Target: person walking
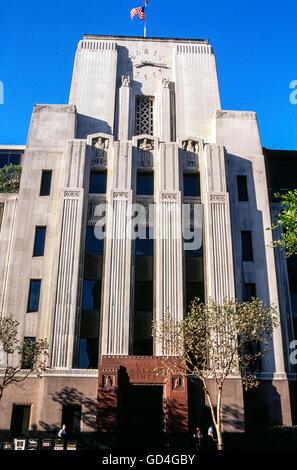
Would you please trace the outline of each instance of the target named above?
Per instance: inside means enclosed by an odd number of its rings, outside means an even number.
[[[64,441],[65,441],[67,432],[66,431],[66,426],[67,425],[63,424],[61,429],[60,429],[58,433],[58,437]]]
[[[200,450],[201,445],[203,438],[203,434],[199,427],[197,425],[195,432],[193,436],[194,436],[195,442],[195,448],[198,453]]]
[[[208,445],[211,449],[213,447],[214,441],[214,435],[212,426],[209,426],[208,431]]]

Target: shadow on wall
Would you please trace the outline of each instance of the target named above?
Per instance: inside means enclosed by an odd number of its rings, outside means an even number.
[[[246,432],[267,428],[269,426],[282,425],[283,423],[280,395],[271,381],[260,382],[259,386],[255,389],[244,391],[244,401],[246,425]]]
[[[64,387],[62,390],[51,395],[53,401],[58,403],[62,406],[73,406],[78,405],[82,407],[81,420],[84,424],[90,428],[90,431],[96,431],[96,420],[97,406],[96,401],[91,399],[73,387]],[[39,424],[41,429],[47,432],[56,434],[57,430],[57,425],[51,425],[41,420]]]
[[[267,227],[263,227],[263,216],[262,211],[258,210],[258,205],[256,197],[254,174],[252,164],[250,161],[232,154],[227,154],[226,165],[226,169],[228,176],[228,182],[227,187],[230,197],[230,208],[232,224],[232,239],[234,263],[235,287],[236,297],[240,300],[249,300],[245,291],[245,286],[249,284],[255,284],[256,293],[256,297],[262,298],[266,305],[270,305],[271,300],[270,296],[267,271],[266,246],[264,231]],[[243,261],[243,253],[242,246],[241,231],[251,231],[253,259],[249,261]],[[239,201],[237,182],[237,176],[244,175],[247,177],[247,199]],[[270,343],[269,361],[270,372],[275,372],[274,348],[272,340]]]
[[[88,116],[77,113],[76,139],[86,139],[88,135],[103,132],[101,133],[111,134],[112,130],[109,124],[105,121]]]
[[[200,381],[195,381],[190,379],[188,383],[189,416],[189,429],[194,432],[196,425],[200,427],[204,435],[207,435],[207,430],[211,425],[214,429],[210,408],[206,403],[205,394],[202,388],[202,385]],[[244,431],[244,418],[241,407],[235,403],[231,405],[223,404],[222,411],[222,420],[224,423],[224,428],[228,430],[231,429],[233,433]],[[214,407],[215,415],[217,409]]]

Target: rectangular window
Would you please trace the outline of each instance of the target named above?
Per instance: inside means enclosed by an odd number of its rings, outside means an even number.
[[[146,229],[146,238],[138,238],[138,236],[135,240],[135,255],[138,256],[153,256],[154,248],[154,239],[150,237],[150,231],[148,226]]]
[[[91,311],[96,311],[100,310],[101,294],[101,284],[100,280],[86,280],[86,278],[83,282],[83,287],[82,306],[82,310]]]
[[[241,231],[242,252],[242,260],[245,261],[253,261],[253,254],[252,239],[252,235],[251,231]]]
[[[89,193],[94,194],[105,194],[106,192],[107,172],[105,171],[91,171],[90,178]]]
[[[94,227],[93,226],[89,226],[87,227],[86,236],[86,241],[85,250],[86,254],[94,254],[101,255],[103,254],[104,240],[102,239],[98,239],[95,235]]]
[[[46,196],[50,195],[51,185],[52,174],[52,170],[43,170],[42,173],[40,191],[40,196]]]
[[[240,201],[248,201],[248,197],[247,180],[247,176],[245,175],[237,175],[237,181],[238,199]]]
[[[33,364],[34,351],[35,347],[36,338],[34,337],[24,337],[23,351],[22,358],[21,368],[24,369],[28,369],[32,368]]]
[[[39,306],[40,292],[41,284],[41,280],[30,280],[28,304],[27,312],[33,312],[38,311]]]
[[[44,254],[45,239],[46,233],[46,227],[36,227],[35,232],[35,238],[34,243],[33,256],[35,257],[39,256],[43,256]]]
[[[22,359],[21,368],[24,369],[30,369],[33,365],[33,361],[34,351],[36,339],[35,337],[24,337],[24,341]]]
[[[31,406],[29,405],[19,405],[13,404],[12,414],[11,419],[11,424],[10,428],[12,436],[19,437],[26,435],[27,435],[29,428],[30,416],[30,412]]]
[[[98,352],[99,338],[84,338],[80,337],[79,360],[79,369],[98,369]]]
[[[140,135],[144,134],[153,135],[153,98],[148,96],[136,96],[136,135]]]
[[[259,341],[250,341],[252,342],[248,342],[245,346],[245,354],[253,358],[248,361],[247,367],[250,372],[261,372],[262,368],[261,359],[261,355],[257,356],[261,351],[261,346]]]
[[[183,178],[183,195],[186,197],[199,197],[201,196],[200,183],[200,175],[198,174],[184,173]]]
[[[136,191],[137,195],[153,195],[154,193],[154,173],[152,172],[137,172],[137,182]]]
[[[243,299],[246,303],[247,302],[251,301],[252,298],[256,298],[256,284],[254,283],[245,283],[244,286],[244,294]]]

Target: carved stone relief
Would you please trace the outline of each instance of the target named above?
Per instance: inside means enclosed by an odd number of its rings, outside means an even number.
[[[92,142],[92,146],[98,149],[104,150],[102,149],[108,149],[109,147],[109,140],[110,139],[99,136],[99,137],[93,139]]]
[[[199,151],[199,142],[191,139],[186,140],[182,141],[182,147],[185,152],[184,159],[184,169],[193,170],[198,169],[199,167],[198,153]]]
[[[183,149],[189,152],[198,153],[199,151],[199,142],[190,139],[182,141],[182,145]]]
[[[102,384],[103,390],[108,391],[114,390],[116,386],[116,378],[115,374],[104,374],[102,378]]]
[[[146,151],[150,151],[154,149],[154,141],[153,139],[149,139],[145,138],[143,139],[139,139],[138,142],[138,148],[141,150]]]
[[[226,198],[225,194],[211,194],[210,197],[210,201],[213,203],[224,203],[226,202]]]
[[[125,87],[129,87],[130,85],[130,76],[124,76],[124,74],[121,78],[122,82],[122,86]]]
[[[105,167],[107,164],[107,150],[109,147],[109,140],[110,139],[99,136],[99,137],[93,139],[92,142],[92,146],[94,150],[94,155],[91,163],[92,167],[100,166],[101,167]]]
[[[184,388],[184,384],[183,377],[181,376],[173,376],[172,379],[172,390],[182,390]]]

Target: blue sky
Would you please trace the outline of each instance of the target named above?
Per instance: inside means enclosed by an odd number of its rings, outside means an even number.
[[[270,1],[260,0],[192,1],[182,2],[174,0],[150,0],[148,7],[148,36],[209,38],[216,53],[222,109],[252,110],[257,112],[262,145],[269,148],[297,149],[297,105],[290,104],[290,83],[297,78],[297,4],[296,0]],[[142,0],[87,0],[83,2],[76,0],[10,0],[1,5],[0,26],[0,80],[4,85],[4,104],[0,104],[0,144],[26,144],[32,110],[35,103],[52,103],[63,104],[68,102],[72,71],[76,47],[83,34],[143,35],[143,22],[135,18],[131,23],[130,10],[134,7],[143,5]]]

